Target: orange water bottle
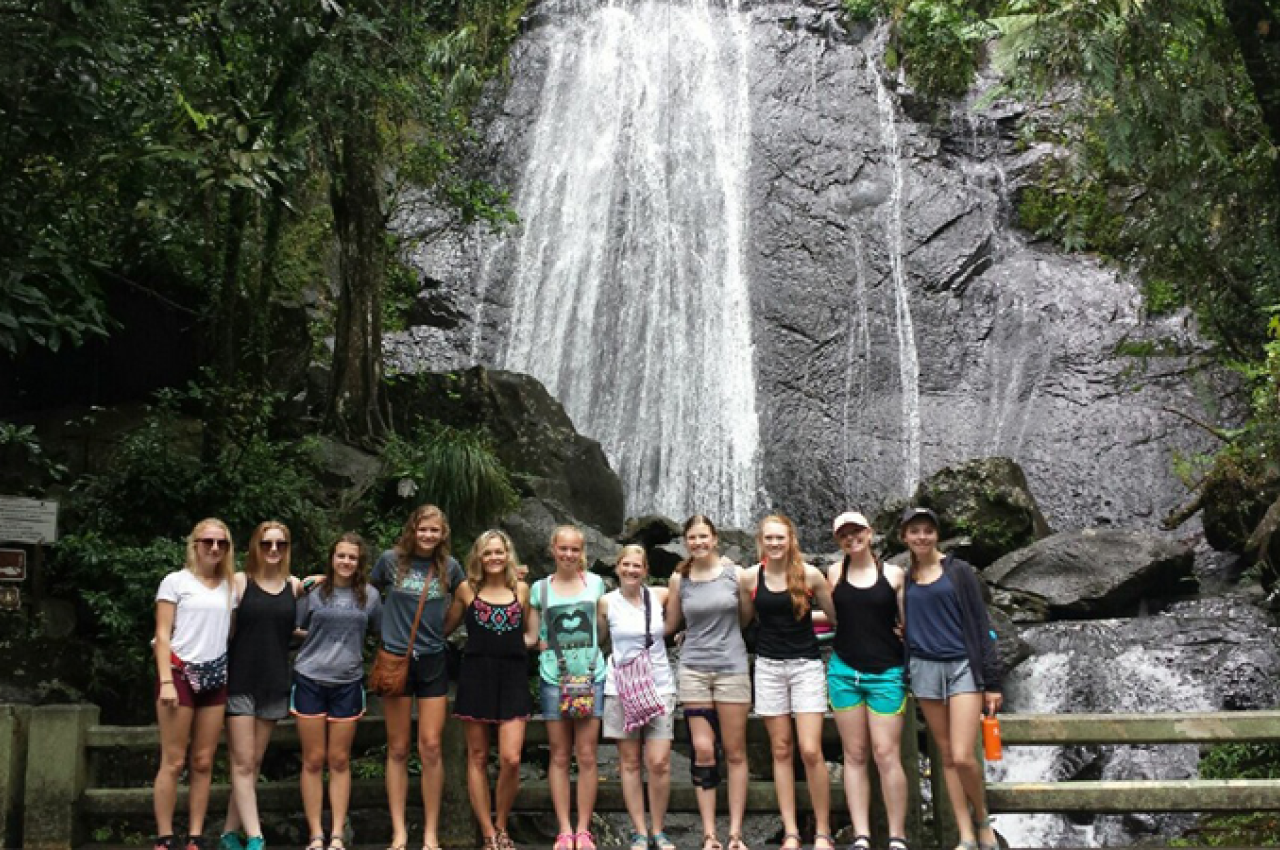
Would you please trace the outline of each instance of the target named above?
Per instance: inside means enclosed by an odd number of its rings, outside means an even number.
[[[981,724],[984,758],[988,761],[998,761],[1002,759],[1002,745],[1000,729],[998,718],[994,714],[990,715],[984,714],[981,720]]]

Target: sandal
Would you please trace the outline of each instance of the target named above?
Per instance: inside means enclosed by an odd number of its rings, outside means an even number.
[[[573,835],[576,850],[597,850],[593,835],[590,831],[583,831]]]
[[[703,836],[702,850],[723,850],[722,846],[717,836],[711,832]]]
[[[871,850],[872,846],[870,837],[866,835],[856,835],[852,840],[849,846],[849,850]],[[895,850],[891,846],[888,850]],[[893,838],[890,842],[892,845]]]
[[[887,841],[887,846],[888,850],[910,850],[908,843],[905,839],[896,837],[890,837]]]
[[[326,850],[325,840],[323,835],[317,835],[309,838],[309,842],[306,846],[306,850]],[[404,846],[400,844],[399,848],[391,847],[387,850],[405,850]]]
[[[327,846],[327,850],[346,850],[345,841],[341,835],[332,835]]]
[[[815,833],[814,838],[814,846],[815,850],[818,850],[818,842],[821,841],[827,845],[828,850],[835,850],[836,846],[834,838],[830,834]]]
[[[497,847],[501,850],[517,850],[516,846],[505,829],[500,829],[496,831]]]
[[[727,850],[749,850],[749,848],[745,842],[742,835],[737,833],[731,833],[729,836],[729,840]]]
[[[780,847],[783,850],[802,850],[803,846],[803,842],[801,836],[797,833],[785,833]],[[789,847],[789,842],[795,841],[794,847]]]
[[[979,831],[986,830],[990,830],[995,839],[995,832],[989,814],[975,823],[975,829]],[[978,850],[1000,850],[999,840],[997,839],[989,843],[978,840],[977,843]]]
[[[499,845],[496,832],[494,835],[486,838],[482,838],[481,846],[481,850],[498,850]]]
[[[667,836],[665,832],[656,832],[651,837],[652,845],[657,850],[677,850],[676,846],[672,840]]]
[[[561,833],[557,835],[553,850],[575,850],[575,834],[571,833]]]

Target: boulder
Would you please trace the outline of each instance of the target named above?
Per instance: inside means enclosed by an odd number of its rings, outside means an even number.
[[[668,517],[657,515],[644,515],[646,516],[627,518],[619,542],[625,544],[638,543],[647,549],[676,541],[682,537],[682,526]]]
[[[585,541],[585,552],[589,569],[603,576],[611,577],[619,545],[598,529],[577,521],[565,506],[549,499],[527,498],[522,501],[518,510],[501,519],[498,526],[511,537],[519,560],[529,567],[528,579],[530,583],[554,571],[554,561],[550,552],[551,535],[557,526],[568,524],[576,525],[583,533]]]
[[[988,609],[991,625],[997,636],[997,652],[1002,672],[1006,674],[1032,654],[1032,649],[1022,638],[1018,627],[1012,619],[1000,609],[989,605]]]
[[[897,522],[902,510],[909,504],[927,507],[938,513],[942,523],[941,534],[942,538],[957,538],[951,548],[979,569],[986,567],[1001,557],[1051,534],[1048,524],[1028,488],[1026,477],[1018,464],[1009,458],[991,457],[972,460],[942,469],[919,484],[912,499],[892,503],[873,520],[878,531],[884,532],[890,547],[899,550],[903,548],[897,533]]]
[[[527,494],[561,503],[571,516],[608,534],[621,532],[625,513],[622,487],[598,442],[578,434],[563,407],[532,376],[475,367],[457,372],[423,373],[405,376],[390,385],[389,395],[395,426],[400,433],[411,433],[416,420],[434,420],[459,428],[480,428],[492,436],[496,453]]]
[[[985,577],[996,587],[1042,597],[1055,619],[1085,619],[1122,616],[1135,612],[1143,598],[1184,596],[1199,589],[1193,573],[1194,556],[1190,547],[1146,532],[1117,529],[1087,529],[1056,534],[1002,558],[986,570]]]

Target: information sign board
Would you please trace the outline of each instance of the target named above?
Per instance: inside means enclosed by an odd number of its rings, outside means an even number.
[[[57,542],[57,524],[58,502],[50,500],[42,500],[10,496],[0,496],[0,542],[8,542],[38,544],[47,544]]]
[[[0,549],[0,582],[24,581],[26,577],[26,551],[17,549]]]

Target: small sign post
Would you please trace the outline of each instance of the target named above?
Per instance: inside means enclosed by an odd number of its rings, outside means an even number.
[[[0,610],[19,610],[21,603],[20,587],[13,585],[4,585],[0,587]]]
[[[40,544],[54,543],[57,539],[57,525],[58,501],[44,500],[10,496],[0,496],[0,541],[13,543]]]
[[[27,574],[26,565],[26,551],[18,549],[0,549],[0,582],[20,582],[25,580]]]

